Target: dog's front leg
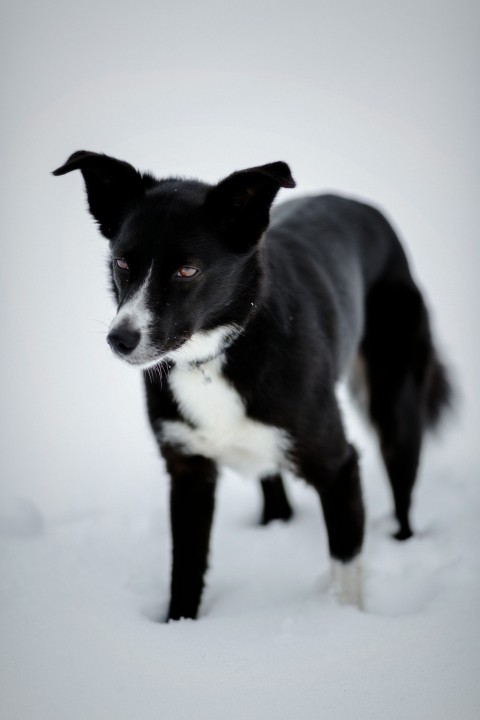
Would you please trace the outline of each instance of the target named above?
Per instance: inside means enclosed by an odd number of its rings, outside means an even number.
[[[360,610],[364,606],[362,569],[360,552],[363,543],[365,516],[360,483],[357,454],[353,447],[350,447],[350,453],[348,458],[334,474],[326,477],[324,482],[319,484],[318,488],[326,524],[332,565],[332,589],[340,603],[357,606]]]
[[[346,445],[343,458],[341,462],[320,455],[310,456],[305,464],[305,477],[316,489],[320,497],[327,530],[329,548],[332,564],[332,590],[341,603],[354,605],[362,609],[363,605],[362,571],[360,554],[363,541],[365,516],[360,483],[357,455],[353,447]]]
[[[200,605],[208,559],[210,534],[213,519],[217,470],[214,462],[202,456],[197,455],[191,456],[185,455],[169,446],[162,449],[171,479],[170,508],[172,540],[172,559],[170,604],[167,620],[177,620],[181,618],[196,618]]]

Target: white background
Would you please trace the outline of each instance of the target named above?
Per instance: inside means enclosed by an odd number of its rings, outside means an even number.
[[[477,717],[479,699],[471,673],[478,650],[479,620],[473,599],[479,595],[477,545],[479,460],[478,203],[479,189],[478,4],[464,0],[385,2],[219,2],[31,2],[6,0],[2,12],[1,229],[1,533],[6,562],[2,593],[8,637],[5,718],[182,717],[318,717],[341,711],[339,717],[427,717]],[[314,584],[326,567],[325,541],[314,500],[300,484],[291,488],[301,510],[292,528],[253,529],[258,502],[255,488],[231,475],[222,483],[216,544],[226,554],[215,557],[202,621],[165,627],[145,620],[165,610],[168,578],[167,482],[145,419],[140,378],[112,357],[104,340],[114,310],[106,279],[106,245],[87,213],[80,173],[54,179],[49,173],[78,148],[108,153],[161,176],[178,173],[214,182],[235,169],[282,159],[290,164],[300,193],[330,189],[364,198],[383,208],[399,231],[433,314],[436,339],[454,375],[459,397],[456,414],[425,455],[416,513],[421,536],[400,549],[388,542],[385,522],[390,503],[373,444],[347,415],[362,447],[371,536],[365,549],[370,592],[366,616],[336,609]],[[287,575],[291,563],[301,569],[299,577]],[[187,676],[181,670],[186,658],[192,661]]]

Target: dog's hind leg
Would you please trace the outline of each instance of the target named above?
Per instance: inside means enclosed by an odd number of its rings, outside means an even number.
[[[381,451],[392,489],[396,517],[400,526],[393,537],[404,541],[412,535],[409,514],[412,493],[419,464],[424,426],[426,422],[425,405],[428,400],[428,369],[432,362],[433,354],[426,310],[420,293],[412,282],[394,283],[382,282],[372,289],[367,299],[366,328],[361,347],[361,353],[366,362],[367,375],[370,397],[370,415],[379,437]]]
[[[277,520],[287,521],[292,517],[293,513],[285,488],[283,480],[280,474],[276,474],[270,476],[261,478],[260,485],[262,491],[263,501],[263,508],[261,520],[261,524],[265,525],[272,521]]]
[[[413,535],[409,517],[412,493],[418,470],[422,441],[422,430],[419,397],[411,379],[406,379],[403,388],[393,397],[388,398],[388,392],[373,405],[372,416],[376,422],[380,439],[380,447],[392,490],[395,512],[399,527],[394,537],[399,540],[405,540]]]
[[[205,457],[197,455],[192,456],[184,455],[168,445],[162,449],[171,481],[170,505],[172,544],[171,596],[167,619],[196,618],[199,609],[204,583],[204,576],[207,568],[211,528],[213,520],[217,471],[215,463]]]

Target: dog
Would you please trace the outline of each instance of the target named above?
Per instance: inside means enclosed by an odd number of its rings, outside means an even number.
[[[396,234],[384,216],[372,206],[333,194],[294,198],[271,208],[279,189],[296,186],[288,165],[281,161],[234,172],[215,185],[174,177],[160,180],[108,155],[78,150],[52,174],[58,176],[80,169],[84,179],[90,212],[110,244],[112,288],[119,308],[106,338],[115,356],[143,371],[149,420],[171,480],[170,505],[172,541],[171,593],[167,620],[198,617],[207,567],[218,467],[230,466],[260,481],[263,494],[263,523],[291,518],[292,510],[281,475],[288,470],[309,483],[318,494],[324,516],[336,590],[342,601],[362,606],[360,559],[365,523],[357,453],[346,437],[335,388],[360,358],[368,391],[368,414],[377,433],[392,492],[398,529],[394,537],[404,541],[412,535],[409,513],[424,433],[435,426],[451,401],[451,383],[433,344],[427,309]]]

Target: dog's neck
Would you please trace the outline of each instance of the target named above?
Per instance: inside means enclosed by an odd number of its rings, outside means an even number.
[[[179,348],[168,355],[165,359],[179,367],[192,368],[198,368],[215,359],[222,357],[243,331],[242,327],[232,324],[220,326],[211,330],[197,332]]]

